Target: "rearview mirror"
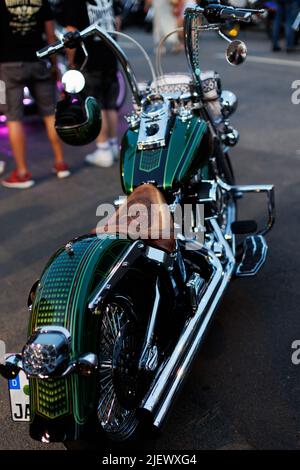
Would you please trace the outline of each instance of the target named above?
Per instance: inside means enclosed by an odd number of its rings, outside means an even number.
[[[229,45],[226,52],[226,56],[227,62],[231,65],[236,66],[241,64],[245,62],[247,55],[247,47],[245,43],[239,40],[233,40]]]

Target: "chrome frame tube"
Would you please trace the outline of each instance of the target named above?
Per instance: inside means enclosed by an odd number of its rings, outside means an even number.
[[[257,235],[261,235],[265,236],[273,227],[275,223],[276,214],[275,209],[275,190],[274,185],[236,185],[232,186],[227,184],[223,180],[218,177],[217,181],[221,188],[229,192],[236,193],[257,193],[255,194],[265,193],[267,194],[268,202],[268,220],[266,226],[261,230],[257,232]]]
[[[159,281],[157,280],[155,287],[155,298],[151,315],[147,330],[146,338],[144,344],[140,358],[139,365],[140,370],[145,368],[147,363],[148,355],[149,350],[153,347],[153,341],[155,328],[160,304],[161,296],[159,288]]]

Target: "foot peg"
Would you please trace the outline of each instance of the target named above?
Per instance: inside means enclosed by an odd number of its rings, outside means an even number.
[[[243,220],[245,221],[240,221],[232,223],[231,227],[232,231],[233,234],[238,235],[244,235],[249,234],[256,233],[258,229],[257,223],[253,220]]]
[[[253,276],[257,274],[265,262],[268,249],[265,239],[262,235],[257,236],[251,236],[246,238],[244,244],[244,252],[243,257],[241,262],[238,266],[236,272],[236,276],[239,277]]]

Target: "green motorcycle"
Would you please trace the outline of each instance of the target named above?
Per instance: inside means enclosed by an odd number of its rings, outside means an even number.
[[[149,64],[152,78],[148,83],[139,84],[124,52],[111,34],[94,25],[81,32],[68,33],[61,41],[37,53],[42,59],[67,47],[81,46],[85,52],[84,40],[95,34],[116,54],[127,78],[134,98],[134,111],[127,117],[128,129],[123,138],[121,150],[121,178],[126,199],[116,202],[116,209],[99,224],[96,231],[71,241],[52,256],[38,281],[31,290],[28,303],[30,313],[29,338],[20,354],[7,354],[0,371],[9,381],[13,417],[15,421],[29,420],[31,438],[47,443],[97,440],[104,436],[112,441],[123,442],[138,436],[142,429],[156,429],[162,426],[198,352],[221,299],[232,278],[256,275],[265,262],[268,248],[265,239],[275,220],[274,189],[272,185],[236,186],[228,150],[238,142],[238,132],[232,128],[228,119],[238,106],[234,93],[222,90],[220,78],[215,72],[203,71],[199,64],[199,33],[213,30],[224,36],[219,29],[224,20],[250,21],[252,14],[260,11],[227,7],[216,3],[205,7],[190,7],[185,11],[184,33],[186,54],[191,74],[164,74],[158,57],[156,72],[144,49],[139,45]],[[84,102],[85,117],[80,124],[66,120],[56,124],[60,133],[69,143],[79,144],[98,132],[100,119],[92,98],[88,97]],[[266,226],[260,230],[254,221],[237,220],[237,200],[250,193],[266,193],[268,216]],[[66,91],[72,98],[69,102],[73,106],[80,98],[84,81],[79,71],[71,71],[64,79]],[[240,41],[230,41],[226,58],[233,66],[242,63],[246,57],[246,45]]]

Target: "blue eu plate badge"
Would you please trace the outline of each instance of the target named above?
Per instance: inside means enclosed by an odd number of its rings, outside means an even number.
[[[11,412],[13,421],[22,422],[26,422],[30,421],[30,415],[29,392],[29,382],[24,372],[20,371],[19,375],[14,379],[9,381],[9,391],[11,407]]]

